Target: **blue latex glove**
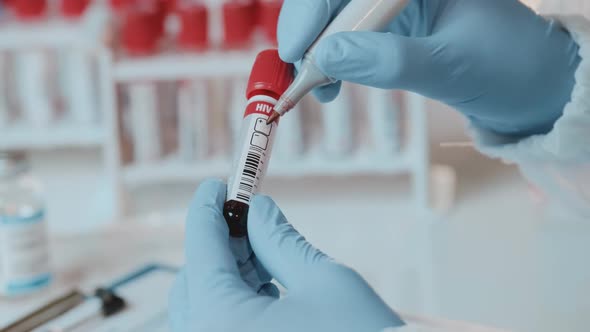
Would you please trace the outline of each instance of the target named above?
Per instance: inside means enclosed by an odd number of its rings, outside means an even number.
[[[207,181],[200,186],[191,205],[186,225],[186,265],[179,274],[170,295],[170,320],[173,331],[299,332],[351,331],[379,332],[384,328],[405,325],[398,316],[391,310],[356,272],[335,262],[309,244],[286,220],[284,216],[271,199],[259,195],[254,198],[250,209],[248,228],[253,254],[244,240],[230,239],[228,228],[222,216],[222,208],[226,194],[226,185],[217,181]],[[279,299],[279,293],[276,287],[270,283],[271,275],[288,289],[287,295]]]
[[[358,32],[343,32],[329,37],[319,44],[315,56],[319,68],[327,75],[336,79],[377,87],[412,91],[448,104],[466,115],[478,126],[508,135],[526,135],[549,132],[570,98],[574,83],[574,73],[581,59],[578,55],[578,46],[567,32],[556,22],[542,18],[516,0],[412,0],[406,9],[391,24],[388,33]],[[284,61],[293,62],[300,60],[304,52],[331,19],[348,1],[342,0],[286,0],[280,15],[278,30],[279,52]],[[316,94],[321,101],[329,101],[338,95],[339,85],[317,89]]]

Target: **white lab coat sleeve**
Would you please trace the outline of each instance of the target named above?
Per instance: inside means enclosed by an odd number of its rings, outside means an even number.
[[[477,146],[480,151],[492,157],[499,158],[509,162],[518,164],[527,179],[541,188],[547,194],[565,204],[567,208],[585,219],[590,221],[590,20],[580,16],[558,16],[554,18],[561,22],[580,46],[579,53],[582,59],[575,75],[575,84],[570,102],[566,105],[562,116],[555,124],[554,128],[547,134],[518,139],[503,136],[480,128],[472,127],[472,132]]]

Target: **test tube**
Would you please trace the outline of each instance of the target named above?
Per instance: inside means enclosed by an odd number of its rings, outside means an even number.
[[[272,43],[273,45],[277,45],[277,28],[279,16],[283,4],[283,0],[259,0],[257,8],[258,10],[258,21],[266,38],[268,42]]]
[[[385,157],[391,156],[398,152],[400,147],[400,143],[399,120],[400,110],[398,106],[394,101],[393,96],[393,92],[389,90],[370,88],[367,103],[367,114],[369,121],[369,126],[376,154]]]
[[[27,122],[34,128],[40,128],[48,126],[53,119],[54,115],[53,102],[50,91],[50,83],[48,78],[49,70],[49,58],[45,50],[37,48],[30,48],[17,52],[15,61],[16,71],[17,97]],[[22,0],[13,0],[12,6],[17,18],[22,22],[28,24],[37,22],[45,18],[47,10],[47,0],[32,1]]]
[[[335,158],[340,158],[349,155],[352,149],[353,136],[352,117],[352,109],[350,91],[347,84],[343,84],[340,95],[333,101],[323,105],[323,109],[321,113],[323,118],[323,151],[328,157]]]
[[[251,0],[225,0],[221,6],[223,27],[222,48],[229,51],[238,51],[250,48],[252,41],[252,36],[256,22],[255,2]],[[242,120],[240,116],[243,110],[243,92],[247,85],[247,79],[240,77],[232,77],[224,84],[228,84],[231,92],[231,102],[229,108],[229,124],[232,131],[232,135],[234,139],[234,143],[239,144],[236,140],[240,134]]]
[[[77,47],[72,47],[61,52],[61,70],[63,74],[65,93],[70,115],[76,124],[87,125],[95,123],[98,115],[97,106],[97,99],[94,93],[96,86],[93,80],[93,63],[92,58],[85,49]],[[61,0],[60,9],[63,17],[68,20],[79,22],[88,7],[90,0]]]
[[[281,94],[287,89],[293,79],[293,66],[280,60],[277,50],[265,50],[258,54],[252,69],[246,91],[246,96],[248,100],[243,119],[243,123],[240,138],[241,145],[237,148],[231,175],[228,184],[227,197],[223,212],[232,237],[245,237],[247,233],[247,216],[251,197],[260,190],[270,160],[273,144],[278,127],[278,123],[267,124],[267,120],[272,113],[273,108]]]
[[[22,21],[36,21],[42,18],[44,18],[47,13],[48,9],[48,5],[47,0],[37,0],[33,1],[29,0],[10,0],[9,4],[18,19]]]
[[[109,4],[109,6],[112,10],[115,13],[119,15],[123,14],[126,9],[131,5],[134,0],[108,0]]]
[[[129,83],[128,88],[129,103],[128,107],[129,117],[131,122],[134,158],[137,163],[151,162],[158,159],[161,153],[161,140],[157,96],[157,85],[153,82],[143,81]],[[155,53],[157,49],[157,44],[160,36],[156,20],[154,18],[156,8],[149,6],[133,6],[126,10],[123,16],[122,37],[123,47],[128,56],[133,57],[149,56]]]
[[[178,140],[180,157],[185,160],[202,159],[206,157],[209,151],[209,127],[207,81],[200,79],[180,81],[178,92],[178,108],[179,112],[178,121]],[[180,26],[177,42],[180,49],[186,52],[197,53],[206,50],[209,44],[208,31],[208,11],[206,6],[200,1],[185,2],[177,3],[177,11],[179,16]]]

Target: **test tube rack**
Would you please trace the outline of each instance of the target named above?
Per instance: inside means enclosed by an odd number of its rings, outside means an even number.
[[[72,52],[88,51],[96,57],[99,77],[102,82],[109,76],[110,64],[110,55],[107,50],[103,48],[95,42],[89,41],[85,37],[78,23],[59,21],[58,20],[40,23],[3,23],[0,27],[0,54],[14,54],[20,51],[33,49],[40,52],[47,51],[68,50]],[[75,148],[104,147],[108,146],[106,132],[102,123],[92,123],[82,126],[73,123],[64,117],[56,119],[45,128],[33,128],[26,121],[18,120],[0,128],[0,150],[38,150],[71,147]],[[102,85],[96,92],[99,100],[108,100],[110,91],[106,85]],[[109,123],[108,118],[103,118],[104,122]]]
[[[131,192],[133,187],[152,184],[181,182],[185,183],[196,182],[207,177],[228,177],[231,164],[231,155],[189,162],[169,156],[155,162],[145,163],[125,163],[122,158],[121,133],[121,121],[117,89],[121,86],[136,81],[172,82],[215,79],[244,80],[248,77],[252,62],[259,49],[269,45],[258,45],[248,50],[230,51],[214,50],[191,54],[175,53],[164,53],[138,58],[117,58],[113,51],[98,41],[88,37],[80,23],[49,19],[38,23],[3,22],[0,26],[0,52],[17,52],[21,50],[33,49],[57,51],[66,49],[87,51],[96,57],[98,88],[96,92],[101,121],[83,126],[61,118],[45,128],[40,129],[31,127],[25,122],[15,122],[0,129],[0,150],[46,150],[68,148],[85,148],[100,149],[106,176],[111,188],[115,215],[113,219],[126,215],[132,205]],[[297,160],[286,162],[274,160],[269,170],[268,177],[293,178],[312,176],[341,176],[411,174],[413,181],[414,200],[417,207],[427,209],[429,205],[429,159],[425,98],[407,93],[407,130],[409,134],[404,148],[396,155],[375,160],[362,153],[356,153],[349,158],[330,160],[317,151],[310,151]]]
[[[413,177],[413,188],[416,205],[424,208],[428,207],[429,164],[425,98],[412,94],[407,94],[408,123],[410,127],[408,142],[398,155],[376,161],[361,152],[347,159],[330,160],[317,153],[308,153],[298,160],[283,162],[279,160],[273,160],[268,173],[268,177],[295,178],[310,176],[326,176],[385,175],[408,173]],[[113,77],[116,84],[144,81],[179,81],[193,79],[246,78],[251,68],[251,63],[257,52],[251,51],[218,52],[214,51],[200,54],[184,55],[173,54],[122,60],[114,64]],[[173,157],[150,163],[124,165],[119,159],[119,168],[122,187],[164,183],[193,181],[207,177],[228,177],[231,164],[231,155],[226,158],[218,158],[188,162],[182,161]]]
[[[101,121],[83,127],[62,118],[42,130],[31,127],[25,122],[12,123],[0,129],[0,150],[49,150],[66,148],[99,149],[102,155],[105,178],[111,191],[109,196],[115,213],[112,220],[124,220],[133,205],[131,192],[134,187],[165,183],[194,183],[208,177],[225,177],[229,175],[232,155],[188,162],[171,155],[150,163],[125,163],[122,156],[121,129],[123,125],[120,115],[118,88],[136,81],[175,82],[186,80],[207,80],[211,79],[244,80],[248,77],[254,57],[262,46],[242,51],[221,51],[215,50],[194,54],[165,53],[147,57],[117,59],[113,51],[97,40],[88,39],[78,22],[45,21],[32,24],[7,23],[0,26],[0,52],[15,52],[32,48],[56,51],[65,49],[86,50],[97,58],[97,96]],[[404,146],[397,155],[373,159],[361,150],[348,158],[331,160],[313,149],[295,161],[273,160],[267,176],[277,178],[295,178],[315,176],[344,177],[360,175],[383,175],[410,174],[412,179],[413,200],[417,208],[425,211],[429,210],[430,176],[426,107],[426,98],[408,93],[406,97],[406,128],[408,135]],[[426,279],[424,292],[429,294],[431,281]],[[426,259],[424,263],[429,265],[430,259]]]

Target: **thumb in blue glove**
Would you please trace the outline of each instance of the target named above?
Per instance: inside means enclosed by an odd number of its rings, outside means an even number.
[[[570,99],[574,83],[574,74],[581,60],[578,54],[579,47],[568,33],[557,22],[540,17],[517,0],[490,1],[486,0],[411,0],[406,9],[392,22],[386,32],[344,32],[329,36],[319,43],[315,56],[319,68],[327,75],[336,79],[381,88],[409,90],[443,102],[457,109],[479,126],[503,134],[522,136],[548,132],[560,116],[565,105]],[[278,27],[279,51],[284,61],[297,62],[325,26],[348,1],[340,0],[285,0]],[[315,92],[321,101],[329,101],[337,95],[339,86],[328,86]]]
[[[244,252],[233,251],[228,229],[222,215],[226,186],[219,181],[206,181],[199,189],[191,206],[186,229],[186,264],[176,281],[170,296],[170,320],[173,331],[234,331],[249,332],[272,331],[293,332],[298,331],[319,332],[330,331],[351,332],[355,331],[379,332],[388,327],[398,327],[405,324],[400,319],[356,272],[335,262],[312,246],[290,225],[274,202],[268,197],[256,196],[251,203],[248,229],[253,253],[246,260],[239,263]],[[270,283],[270,276],[276,278],[287,290],[286,296],[280,298],[276,288]],[[245,270],[252,272],[244,274],[241,267],[246,265],[254,267]]]

